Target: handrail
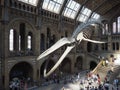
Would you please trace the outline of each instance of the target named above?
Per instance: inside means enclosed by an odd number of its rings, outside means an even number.
[[[100,61],[98,65],[92,70],[92,72],[93,74],[102,63],[102,61]]]

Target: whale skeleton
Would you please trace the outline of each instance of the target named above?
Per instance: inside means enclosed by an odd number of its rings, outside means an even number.
[[[61,47],[65,45],[67,45],[67,48],[66,49],[60,58],[56,63],[51,69],[50,72],[49,70],[47,74],[46,70],[46,66],[45,65],[44,72],[44,77],[48,77],[50,74],[54,72],[56,68],[60,65],[63,60],[67,55],[76,45],[77,44],[75,43],[80,44],[81,41],[84,40],[89,42],[98,43],[104,43],[106,42],[91,40],[89,39],[84,36],[84,32],[83,34],[85,28],[92,24],[98,24],[102,26],[101,22],[97,21],[89,21],[87,22],[82,24],[77,27],[77,28],[73,33],[72,37],[66,37],[62,38],[56,42],[56,43],[41,54],[38,56],[37,60],[42,60],[42,58],[43,58],[50,54]]]

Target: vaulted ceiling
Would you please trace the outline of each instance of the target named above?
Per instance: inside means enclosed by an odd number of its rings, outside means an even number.
[[[52,12],[55,13],[68,17],[74,19],[81,21],[85,21],[93,16],[94,18],[94,15],[91,15],[95,13],[96,14],[100,15],[100,16],[109,18],[113,17],[117,14],[119,13],[120,7],[120,0],[19,0],[17,1],[22,1],[24,2],[33,4],[39,8],[39,7],[43,7],[41,8]]]
[[[99,14],[102,15],[106,15],[109,14],[107,15],[113,14],[111,12],[113,9],[115,13],[116,9],[117,11],[120,6],[120,0],[76,0],[74,1],[81,3],[82,5],[85,1],[87,3],[83,4],[88,8],[92,10],[93,11],[94,11]],[[119,10],[120,10],[120,9],[119,8]]]

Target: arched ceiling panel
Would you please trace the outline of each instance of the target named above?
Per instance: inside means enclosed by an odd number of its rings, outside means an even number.
[[[117,5],[120,4],[120,0],[107,0],[107,2],[102,5],[97,11],[97,13],[101,14],[102,15],[106,14],[108,12]]]

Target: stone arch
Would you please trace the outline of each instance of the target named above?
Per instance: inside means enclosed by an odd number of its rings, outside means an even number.
[[[97,65],[98,64],[94,61],[90,61],[90,68],[88,69],[93,70]]]
[[[23,61],[18,63],[17,63],[13,66],[9,72],[9,80],[13,80],[11,79],[16,78],[22,79],[23,78],[27,79],[29,77],[33,78],[33,68],[31,64],[27,62]]]
[[[23,18],[17,18],[12,20],[11,20],[8,26],[7,30],[9,30],[11,28],[15,29],[13,28],[16,27],[16,24],[14,23],[19,22],[27,23],[29,25],[31,25],[29,26],[33,29],[31,30],[34,30],[35,33],[36,29],[33,24],[29,21]]]
[[[67,56],[62,62],[60,65],[60,71],[64,73],[71,73],[71,61]]]
[[[36,33],[35,31],[36,31],[36,29],[33,24],[30,22],[29,21],[22,18],[13,19],[12,21],[10,21],[9,25],[8,25],[7,30],[8,30],[8,33],[10,29],[14,29],[18,33],[19,32],[18,27],[19,27],[20,23],[25,23],[26,24],[26,28],[27,30],[26,30],[26,33],[32,32],[33,36],[35,36],[35,33]],[[9,33],[8,34],[9,34]]]
[[[24,35],[25,33],[24,38],[24,50],[26,50],[27,49],[25,45],[27,44],[25,43],[27,43],[25,39],[26,39],[26,37],[29,33],[30,31],[32,34],[32,47],[34,52],[34,47],[33,43],[35,42],[35,35],[36,31],[35,33],[36,30],[33,24],[27,20],[22,18],[19,18],[11,20],[6,29],[9,31],[5,34],[7,34],[6,37],[7,39],[8,37],[8,41],[6,41],[7,45],[9,45],[9,32],[11,29],[15,29],[13,30],[17,33],[15,34],[16,36],[15,40],[16,39],[15,41],[17,46],[16,50],[17,49],[19,48],[18,44],[19,46],[19,40],[20,32],[20,28],[19,27],[21,23],[24,23],[25,25],[25,31]],[[9,50],[8,48],[7,50]],[[23,44],[22,43],[22,45],[23,45]]]
[[[83,64],[83,57],[82,56],[78,56],[75,63],[75,67],[79,70],[82,70]]]

